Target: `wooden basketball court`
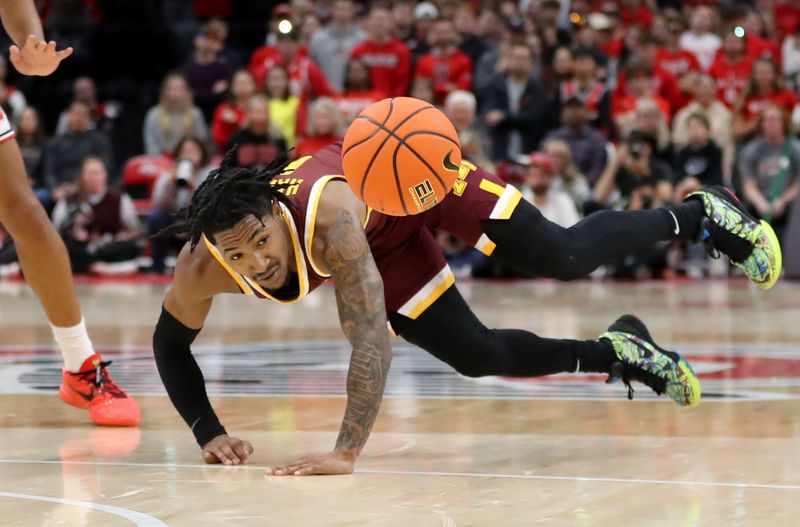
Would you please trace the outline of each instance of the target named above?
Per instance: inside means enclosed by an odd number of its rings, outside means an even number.
[[[466,379],[424,353],[396,339],[395,357],[380,418],[353,475],[328,477],[264,477],[263,467],[332,448],[341,419],[349,348],[339,330],[332,287],[325,287],[299,304],[285,307],[233,296],[219,298],[195,349],[216,409],[230,434],[251,441],[256,450],[249,466],[229,467],[203,465],[192,435],[165,397],[148,344],[164,293],[164,285],[100,284],[79,287],[85,312],[96,346],[113,364],[113,377],[141,401],[143,416],[141,429],[105,429],[92,426],[85,413],[62,404],[57,396],[61,364],[43,314],[33,295],[22,284],[0,284],[0,506],[2,526],[378,526],[747,526],[796,526],[800,515],[800,284],[782,283],[767,293],[742,282],[605,284],[536,282],[458,284],[465,297],[488,325],[525,328],[547,336],[594,338],[622,312],[640,315],[661,345],[673,346],[691,359],[703,382],[704,400],[698,408],[686,411],[638,386],[632,403],[621,385],[606,386],[599,376],[567,375],[540,380]]]

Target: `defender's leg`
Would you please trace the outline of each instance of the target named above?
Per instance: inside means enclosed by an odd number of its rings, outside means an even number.
[[[27,178],[19,149],[12,133],[0,146],[0,163],[3,173],[0,179],[0,220],[14,239],[21,267],[28,282],[42,303],[64,357],[66,366],[60,391],[61,398],[67,403],[89,410],[90,416],[98,425],[130,426],[139,424],[140,414],[138,404],[113,382],[100,355],[95,353],[83,322],[75,290],[67,252],[63,243],[33,192]]]

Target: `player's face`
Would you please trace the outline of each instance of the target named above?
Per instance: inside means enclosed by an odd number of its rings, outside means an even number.
[[[265,215],[260,221],[252,215],[247,217],[231,228],[215,234],[216,246],[228,264],[237,272],[255,281],[262,287],[269,290],[278,289],[287,283],[289,278],[289,259],[291,251],[285,225],[278,213],[279,208],[276,204],[272,214]]]

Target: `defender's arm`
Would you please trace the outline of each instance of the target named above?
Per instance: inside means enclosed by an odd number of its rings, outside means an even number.
[[[52,73],[58,66],[60,62],[70,56],[74,50],[70,47],[57,52],[55,41],[46,43],[40,18],[32,0],[0,0],[0,17],[3,27],[15,43],[10,48],[10,60],[17,70],[24,75],[33,75],[46,76]]]

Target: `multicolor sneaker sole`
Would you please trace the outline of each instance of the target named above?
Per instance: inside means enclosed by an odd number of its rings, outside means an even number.
[[[703,205],[706,216],[718,229],[747,242],[751,248],[748,255],[740,257],[730,251],[725,251],[724,246],[732,247],[736,244],[727,243],[723,240],[715,240],[715,233],[705,227],[702,236],[705,241],[710,241],[714,246],[728,255],[735,266],[743,271],[749,279],[763,289],[770,289],[779,279],[783,264],[780,244],[774,231],[767,221],[757,219],[750,215],[732,191],[723,187],[707,187],[690,194],[686,199],[699,199]]]
[[[701,399],[701,388],[699,380],[689,363],[679,353],[664,350],[656,345],[643,323],[633,315],[623,315],[599,339],[607,339],[612,345],[616,355],[623,367],[619,369],[612,368],[608,382],[623,380],[628,384],[631,379],[637,380],[649,386],[659,395],[664,393],[680,406],[691,407],[697,406]],[[628,398],[632,398],[631,391]]]

